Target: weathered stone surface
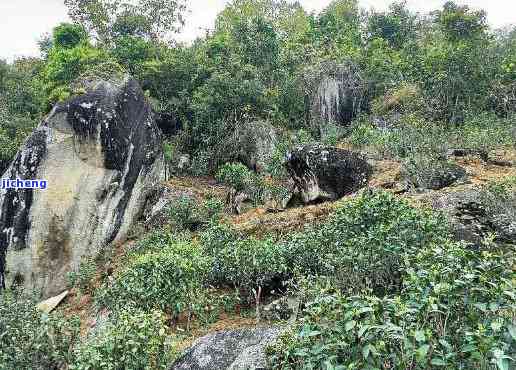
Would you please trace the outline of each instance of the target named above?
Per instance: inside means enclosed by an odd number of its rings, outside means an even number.
[[[347,125],[350,123],[360,110],[364,99],[365,89],[365,83],[357,67],[352,64],[337,64],[332,62],[328,62],[320,66],[320,70],[315,73],[317,75],[311,99],[311,120],[314,127],[323,128],[326,124]]]
[[[163,171],[160,133],[156,126],[150,106],[138,84],[133,79],[125,78],[118,82],[97,82],[90,87],[87,93],[56,106],[25,143],[3,177],[11,179],[48,179],[48,188],[44,190],[21,190],[5,189],[0,191],[0,276],[4,287],[15,281],[30,289],[34,288],[42,291],[45,297],[60,293],[65,285],[66,273],[77,268],[82,255],[94,255],[109,243],[123,241],[130,227],[140,215],[152,185],[160,181]]]
[[[191,348],[187,350],[183,356],[172,366],[171,370],[257,370],[266,368],[266,361],[264,351],[266,346],[274,342],[281,332],[281,328],[258,328],[254,329],[245,329],[220,332],[206,336],[197,340]]]
[[[367,185],[372,172],[372,167],[361,154],[341,149],[316,145],[300,146],[288,154],[286,166],[289,173],[301,194],[303,201],[307,204],[315,201],[336,200],[344,196],[352,193]]]
[[[230,146],[236,149],[235,157],[241,162],[251,169],[258,173],[266,172],[267,166],[275,152],[278,140],[275,128],[269,122],[263,121],[253,121],[238,126],[231,140]]]
[[[491,194],[479,188],[447,193],[431,193],[426,196],[428,203],[435,209],[443,212],[448,218],[452,227],[452,230],[457,240],[463,240],[471,243],[475,245],[480,245],[483,239],[492,233],[496,234],[499,241],[516,243],[516,197],[504,200],[498,199]]]

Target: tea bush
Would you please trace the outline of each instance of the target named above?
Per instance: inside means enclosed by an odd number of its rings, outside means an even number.
[[[224,225],[217,225],[204,232],[201,240],[206,251],[212,258],[211,281],[215,284],[233,286],[239,288],[247,295],[261,288],[270,288],[279,283],[285,278],[287,271],[286,261],[282,245],[270,239],[261,240],[250,237],[245,237]]]
[[[168,212],[172,225],[179,230],[189,230],[194,231],[199,228],[202,222],[199,210],[199,202],[192,196],[182,195],[172,201],[168,207]]]
[[[68,319],[59,314],[46,315],[39,312],[36,308],[37,301],[35,296],[26,296],[19,292],[3,291],[0,297],[0,368],[7,370],[32,369],[36,370],[59,369],[71,361],[71,350],[78,339],[80,322],[74,318]]]
[[[160,311],[153,311],[149,313],[136,309],[120,311],[102,327],[92,334],[74,350],[75,361],[70,367],[71,370],[84,370],[97,369],[116,370],[120,369],[135,370],[145,369],[150,370],[166,369],[170,362],[169,349],[167,343],[167,329],[165,317]]]
[[[97,269],[97,265],[92,257],[87,257],[82,259],[77,270],[69,272],[67,276],[68,283],[71,288],[77,288],[81,292],[86,292],[90,291],[90,285],[95,274]]]
[[[129,306],[137,307],[148,310],[157,309],[171,313],[174,318],[182,312],[192,312],[197,311],[202,300],[203,285],[206,280],[209,271],[210,261],[196,244],[176,241],[168,242],[164,236],[166,245],[160,250],[154,249],[132,257],[126,268],[119,272],[112,283],[104,287],[97,297],[99,305],[108,307],[112,309],[119,309]]]
[[[358,292],[364,289],[372,289],[380,295],[392,291],[398,291],[401,283],[401,276],[406,267],[403,263],[404,255],[416,253],[430,243],[444,238],[447,234],[447,228],[440,218],[424,210],[417,209],[387,192],[377,192],[365,191],[354,199],[348,201],[338,208],[329,221],[293,236],[286,243],[286,253],[288,266],[302,275],[328,275],[339,281],[339,286],[348,291]]]
[[[274,346],[269,349],[269,358],[273,369],[464,369],[510,369],[515,363],[516,328],[514,321],[516,310],[516,301],[514,275],[507,267],[515,264],[514,254],[505,254],[501,252],[474,252],[457,243],[445,242],[424,247],[420,251],[404,255],[403,264],[407,267],[400,294],[379,297],[366,294],[346,295],[337,290],[323,291],[314,283],[308,295],[316,298],[308,302],[297,327],[283,335]]]

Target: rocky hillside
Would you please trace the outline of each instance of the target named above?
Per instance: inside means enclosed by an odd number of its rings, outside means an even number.
[[[355,0],[335,0],[321,14],[309,14],[299,5],[281,1],[231,0],[217,19],[215,28],[190,46],[169,42],[184,9],[182,1],[66,1],[72,22],[56,26],[50,39],[41,40],[42,57],[0,64],[0,307],[0,370],[287,369],[448,369],[509,370],[516,366],[516,62],[516,32],[490,30],[484,13],[450,2],[427,17],[412,12],[400,2],[383,12],[361,10]]]

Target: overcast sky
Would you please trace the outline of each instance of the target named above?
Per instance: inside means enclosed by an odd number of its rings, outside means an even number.
[[[18,56],[30,55],[34,56],[38,55],[37,40],[43,33],[48,32],[57,24],[67,20],[67,12],[62,0],[0,0],[0,58],[6,58],[10,60]],[[228,0],[191,0],[189,5],[190,11],[186,18],[186,27],[178,38],[184,41],[192,40],[203,33],[202,29],[212,28],[216,16],[224,7]],[[501,27],[511,24],[516,24],[516,0],[457,0],[458,3],[466,4],[474,8],[484,8],[488,13],[488,19],[493,27]],[[446,0],[408,0],[409,7],[415,11],[426,12],[439,8]],[[310,11],[319,11],[329,4],[332,0],[300,0],[304,7]],[[385,9],[391,1],[387,0],[359,0],[362,6],[368,8],[373,7],[378,10]]]

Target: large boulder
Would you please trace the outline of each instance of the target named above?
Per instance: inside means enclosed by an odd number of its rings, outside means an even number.
[[[195,342],[191,348],[187,350],[183,356],[172,366],[171,370],[253,370],[266,369],[265,348],[276,340],[281,332],[280,328],[257,328],[253,329],[244,329],[218,332],[201,338]]]
[[[161,138],[151,108],[138,84],[132,79],[126,77],[114,82],[99,81],[90,83],[86,93],[56,106],[27,140],[4,175],[8,179],[43,179],[48,182],[46,190],[22,189],[0,189],[0,279],[3,287],[12,283],[23,284],[26,288],[41,290],[46,297],[62,292],[65,285],[66,273],[77,268],[83,255],[92,256],[111,242],[123,242],[131,226],[140,215],[153,184],[160,181],[163,173]]]
[[[289,173],[302,197],[303,202],[307,204],[319,201],[336,200],[354,192],[367,185],[372,173],[372,168],[364,156],[358,153],[333,147],[329,147],[318,145],[299,146],[288,154],[286,165]]]
[[[427,203],[434,209],[442,212],[447,217],[453,232],[456,239],[468,242],[476,246],[481,245],[483,240],[491,234],[495,234],[498,241],[516,244],[516,196],[505,198],[501,198],[490,192],[480,188],[473,188],[459,191],[444,193],[433,192],[424,196],[423,200]]]
[[[365,82],[357,66],[352,63],[340,64],[333,62],[326,62],[307,72],[305,78],[308,82],[308,88],[311,93],[311,107],[310,112],[312,125],[324,132],[325,127],[329,124],[344,126],[350,124],[360,111],[365,97]]]
[[[236,151],[235,156],[239,161],[243,163],[248,167],[256,172],[266,172],[268,163],[270,162],[275,152],[278,142],[278,136],[274,127],[268,121],[252,121],[238,126],[235,131],[231,140],[231,145]]]

